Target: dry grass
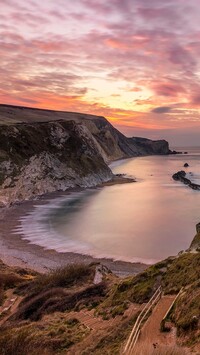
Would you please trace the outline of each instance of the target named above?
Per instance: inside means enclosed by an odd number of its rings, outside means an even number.
[[[65,314],[57,313],[56,314],[49,316],[39,322],[23,322],[12,327],[7,325],[1,328],[0,337],[0,355],[46,355],[65,354],[68,349],[75,344],[83,340],[90,333],[90,329],[80,322],[75,318],[68,319]]]
[[[61,312],[70,311],[74,309],[78,310],[84,306],[91,307],[94,303],[98,303],[105,297],[107,290],[107,286],[104,282],[100,284],[87,286],[79,291],[72,292],[62,288],[53,288],[46,291],[42,291],[37,295],[30,298],[30,296],[24,299],[15,315],[9,319],[13,321],[20,320],[25,320],[29,319],[32,321],[36,321],[42,318],[46,314],[57,312]]]
[[[17,274],[10,272],[12,273],[6,272],[8,273],[4,273],[0,274],[0,287],[2,287],[6,289],[9,288],[13,288],[15,287],[24,281],[24,278]]]
[[[181,286],[187,286],[192,280],[193,285],[178,303],[173,312],[172,317],[178,328],[178,334],[192,333],[197,338],[197,332],[194,328],[194,321],[199,309],[199,282],[200,254],[191,254],[187,253],[175,259],[168,259],[151,267],[139,275],[118,281],[107,278],[99,285],[92,285],[95,270],[95,266],[73,265],[57,269],[45,275],[37,275],[32,279],[27,280],[27,276],[22,272],[16,274],[11,270],[3,270],[0,276],[0,282],[4,281],[3,285],[9,287],[20,282],[17,287],[18,293],[24,296],[23,302],[19,305],[17,312],[8,320],[8,335],[4,330],[4,336],[0,335],[0,355],[36,355],[33,344],[37,342],[38,332],[42,332],[38,337],[44,340],[37,345],[43,344],[44,348],[40,350],[40,354],[49,355],[48,351],[61,351],[69,348],[87,336],[87,330],[76,324],[72,330],[71,325],[64,323],[65,313],[85,307],[89,308],[96,307],[96,312],[111,317],[123,313],[130,302],[146,302],[160,282],[167,293],[173,293],[178,291]],[[88,355],[92,353],[99,355],[106,354],[119,354],[122,344],[126,339],[131,329],[128,319],[124,319],[105,335],[101,336],[85,350],[84,354]],[[135,349],[133,355],[186,355],[184,348],[173,348],[159,345],[155,350],[152,343],[144,347]],[[37,328],[37,336],[30,342],[29,334],[23,339],[23,329],[26,324],[31,325],[32,331]],[[47,326],[46,319],[53,319],[59,311],[59,325],[52,324]],[[19,330],[14,334],[11,329],[12,327]],[[13,275],[18,277],[12,279]],[[76,338],[74,336],[76,329]],[[192,322],[188,323],[191,318]]]
[[[35,277],[36,273],[31,271],[32,270],[28,270],[21,268],[16,268],[8,266],[1,261],[3,260],[0,260],[0,305],[2,305],[4,300],[5,300],[5,291],[8,289],[17,287],[25,282],[25,280],[32,279]]]
[[[4,290],[2,286],[0,286],[0,304],[1,306],[4,300],[5,294],[4,295]]]
[[[180,347],[175,346],[159,345],[158,344],[156,348],[154,348],[153,344],[144,344],[140,345],[138,344],[134,349],[131,354],[132,355],[187,355],[188,353],[186,350]]]
[[[43,347],[38,344],[37,345],[31,342],[31,336],[29,331],[27,330],[21,329],[23,330],[19,330],[13,337],[13,332],[12,334],[8,331],[1,335],[0,338],[0,355],[36,355],[40,354],[45,355],[53,355],[53,352],[49,349],[47,347]]]
[[[26,277],[21,275],[23,274],[17,274],[19,273],[15,272],[14,268],[7,267],[0,259],[0,306],[2,305],[5,299],[6,295],[6,290],[8,289],[15,288],[24,282],[25,278]]]
[[[94,268],[87,265],[81,264],[75,264],[55,269],[46,274],[40,274],[31,282],[25,283],[18,288],[17,292],[22,294],[26,294],[26,301],[27,299],[27,293],[30,297],[30,299],[40,293],[48,290],[54,288],[71,288],[71,287],[83,284],[92,280],[94,276]]]

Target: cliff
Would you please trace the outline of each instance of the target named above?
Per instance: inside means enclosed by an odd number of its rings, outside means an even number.
[[[83,126],[71,121],[56,121],[54,122],[24,124],[17,124],[9,126],[4,125],[0,127],[0,181],[1,185],[0,196],[0,201],[2,205],[7,205],[15,201],[19,201],[49,192],[57,190],[65,190],[70,187],[83,186],[81,187],[94,186],[112,178],[112,173],[100,154],[95,141],[89,131]]]
[[[89,187],[112,179],[113,175],[107,164],[114,160],[136,156],[152,154],[166,154],[170,153],[167,141],[153,141],[142,138],[127,138],[110,124],[104,117],[76,113],[44,110],[4,105],[0,105],[0,205],[3,206],[49,192],[78,186]]]

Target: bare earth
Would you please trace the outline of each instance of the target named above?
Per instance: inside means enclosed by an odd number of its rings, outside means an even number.
[[[160,330],[160,326],[161,322],[167,311],[171,305],[176,296],[172,295],[173,296],[163,296],[154,309],[152,315],[150,316],[142,329],[138,343],[147,342],[154,344],[152,343],[162,344],[175,345],[175,337],[173,333],[174,332],[165,332],[161,333]]]
[[[149,317],[145,323],[141,331],[137,345],[137,349],[139,349],[146,345],[149,345],[149,349],[155,349],[155,348],[159,350],[160,346],[162,347],[162,345],[177,346],[178,340],[176,333],[176,329],[174,325],[169,332],[161,332],[160,329],[161,322],[166,313],[173,302],[176,296],[174,295],[167,295],[163,296],[153,310],[152,314]],[[199,346],[197,345],[192,352],[190,348],[183,347],[184,353],[190,354],[199,355]],[[134,355],[134,348],[133,353]]]

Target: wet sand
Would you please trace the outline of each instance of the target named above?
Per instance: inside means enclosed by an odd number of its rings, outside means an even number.
[[[16,205],[0,210],[0,258],[9,265],[30,268],[40,272],[44,272],[48,270],[68,264],[77,263],[84,263],[88,264],[92,262],[99,262],[105,265],[118,276],[123,277],[136,274],[146,269],[148,265],[140,263],[133,263],[117,260],[102,258],[94,258],[91,256],[68,252],[56,252],[55,250],[45,249],[39,246],[32,244],[26,240],[22,240],[22,235],[13,233],[15,232],[12,231],[20,225],[19,219],[23,216],[32,211],[35,205],[43,204],[46,201],[55,197],[67,195],[77,191],[81,191],[84,189],[72,189],[65,192],[57,192],[46,195],[32,201],[26,201],[18,205]],[[113,183],[124,183],[123,177],[119,177]]]

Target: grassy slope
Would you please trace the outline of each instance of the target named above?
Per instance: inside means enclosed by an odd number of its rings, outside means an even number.
[[[97,336],[95,340],[84,349],[84,354],[99,354],[106,353],[118,354],[122,343],[126,338],[138,314],[131,318],[122,315],[131,303],[140,303],[147,302],[156,288],[161,284],[165,293],[177,293],[181,287],[185,287],[185,292],[174,307],[171,318],[177,327],[181,343],[192,345],[199,341],[199,328],[198,324],[200,311],[200,253],[186,253],[174,258],[170,258],[152,266],[142,273],[136,276],[121,280],[113,275],[105,275],[103,281],[98,285],[93,285],[95,265],[88,266],[80,265],[72,266],[57,270],[44,275],[25,273],[25,271],[8,268],[1,264],[3,270],[1,285],[3,289],[13,286],[18,294],[25,296],[17,311],[1,329],[0,342],[0,354],[16,354],[24,355],[27,351],[31,355],[36,346],[43,344],[43,352],[58,354],[69,349],[75,344],[84,341],[90,334],[91,330],[82,323],[73,317],[69,319],[70,312],[75,310],[88,309],[94,309],[97,316],[101,315],[103,319],[111,319],[118,316],[119,321],[107,332]],[[16,275],[12,282],[5,281],[8,275]],[[19,352],[16,351],[16,343],[19,348]]]

